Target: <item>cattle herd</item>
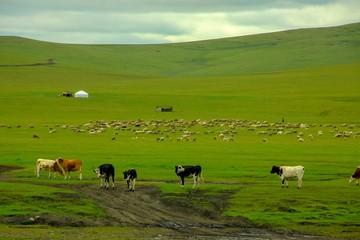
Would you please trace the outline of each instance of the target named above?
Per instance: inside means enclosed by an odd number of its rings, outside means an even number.
[[[43,159],[37,159],[35,173],[38,178],[40,177],[40,170],[49,171],[48,177],[51,178],[52,175],[54,179],[57,172],[58,173],[64,176],[64,179],[70,179],[70,172],[77,171],[79,176],[78,179],[82,181],[82,160],[79,160],[59,158],[55,160]],[[194,188],[199,185],[200,180],[203,180],[201,166],[197,165],[191,166],[185,166],[179,165],[175,166],[175,174],[180,178],[181,182],[181,187],[184,187],[184,177],[193,177],[194,181],[193,189]],[[115,167],[111,164],[103,164],[98,167],[92,170],[100,179],[100,188],[105,187],[105,189],[109,189],[110,181],[110,177],[112,181],[112,189],[115,190]],[[127,191],[135,191],[135,185],[137,177],[137,172],[133,167],[128,170],[123,172],[123,177],[127,184]]]
[[[54,179],[57,172],[58,173],[64,176],[64,179],[70,179],[70,172],[74,171],[78,172],[78,179],[82,181],[82,166],[83,168],[82,160],[79,160],[59,158],[55,160],[43,159],[37,159],[35,172],[37,177],[40,177],[40,170],[50,171],[48,176],[50,179],[52,175]],[[115,167],[111,164],[103,164],[96,168],[92,171],[99,177],[101,182],[100,187],[101,188],[105,185],[105,189],[109,189],[110,177],[112,181],[112,189],[115,189]],[[135,191],[135,182],[137,177],[137,173],[135,169],[132,168],[123,172],[126,183],[127,181],[128,191]]]
[[[56,173],[60,173],[66,179],[70,179],[70,172],[74,171],[78,171],[78,179],[82,180],[82,160],[66,160],[62,158],[55,159],[57,160],[41,159],[37,159],[35,173],[37,177],[40,177],[40,170],[50,171],[49,172],[48,178],[54,177]],[[305,170],[304,166],[273,166],[270,172],[272,174],[276,173],[280,177],[283,188],[285,183],[288,188],[288,179],[297,178],[297,188],[302,188],[302,180]],[[184,183],[185,177],[189,178],[193,177],[193,189],[199,186],[200,181],[204,181],[202,174],[202,169],[200,165],[182,166],[184,165],[175,165],[175,174],[179,177],[181,183],[181,187],[184,187]],[[92,170],[101,180],[100,189],[104,184],[105,189],[109,189],[110,177],[112,181],[112,189],[115,189],[115,167],[111,164],[103,164]],[[127,182],[127,191],[135,191],[135,184],[137,177],[137,171],[133,168],[123,172],[124,180]],[[360,173],[360,166],[358,166],[354,174],[350,176],[349,183],[356,181],[356,184],[359,185]]]
[[[252,133],[260,137],[260,141],[266,143],[278,136],[296,136],[292,139],[300,144],[307,142],[312,142],[322,138],[326,135],[330,135],[334,139],[356,139],[360,138],[360,124],[352,124],[344,123],[339,125],[331,124],[325,124],[285,123],[283,118],[281,122],[272,123],[265,121],[251,121],[239,119],[213,119],[208,121],[197,119],[198,120],[187,121],[182,119],[164,120],[151,120],[145,121],[140,119],[135,121],[117,120],[108,122],[102,120],[94,121],[90,121],[84,124],[76,125],[57,124],[53,126],[44,125],[50,134],[55,134],[61,129],[74,131],[72,132],[76,134],[82,134],[97,135],[112,131],[111,140],[116,141],[121,132],[127,132],[131,134],[124,134],[122,140],[126,140],[130,135],[132,140],[136,140],[140,139],[144,141],[151,137],[159,142],[169,141],[178,142],[196,142],[201,140],[210,141],[206,136],[209,136],[212,141],[225,142],[237,141],[238,132],[243,131],[248,132],[247,136]],[[36,166],[36,173],[38,177],[41,169],[49,171],[49,178],[57,172],[64,175],[65,179],[70,177],[70,171],[77,171],[81,180],[82,176],[82,160],[67,160],[60,158],[55,160],[38,159]],[[278,174],[282,182],[282,186],[288,186],[288,178],[298,178],[298,188],[302,187],[302,179],[304,172],[304,167],[300,166],[282,166],[278,167],[274,166],[270,172]],[[200,166],[183,166],[179,165],[175,167],[175,174],[180,178],[181,186],[184,186],[184,177],[194,177],[194,187],[198,186],[201,179],[202,181],[202,171]],[[108,164],[103,164],[93,171],[101,178],[101,187],[103,187],[102,181],[105,180],[105,188],[109,188],[110,177],[114,179],[115,169]],[[135,169],[130,169],[127,171],[123,172],[129,190],[134,191],[137,174]],[[349,182],[356,180],[357,185],[360,177],[360,171],[358,167],[354,174],[351,176]],[[11,129],[12,128],[21,129],[21,125],[13,126],[0,124],[0,127]],[[31,138],[40,140],[40,135],[36,132]],[[36,129],[33,124],[29,124],[27,127],[32,130]]]

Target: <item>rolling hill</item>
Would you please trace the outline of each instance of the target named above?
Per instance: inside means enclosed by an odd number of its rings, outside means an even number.
[[[347,121],[353,122],[359,119],[359,72],[360,22],[344,26],[314,29],[303,29],[256,35],[186,43],[147,45],[81,45],[50,43],[15,37],[0,37],[0,71],[2,86],[0,90],[0,100],[3,107],[2,120],[11,122],[48,120],[46,121],[67,121],[70,115],[75,122],[82,120],[85,116],[89,119],[105,118],[110,119],[126,118],[130,119],[177,118],[197,119],[202,118],[244,118],[276,121],[284,117],[290,120],[315,122],[322,121],[342,122]],[[59,93],[69,90],[74,91],[82,89],[88,91],[91,97],[86,101],[65,101],[58,97]],[[173,114],[159,116],[154,110],[157,105],[166,105],[175,106]]]
[[[168,77],[185,76],[223,76],[285,71],[343,64],[359,63],[360,59],[359,49],[360,45],[360,22],[344,26],[314,29],[303,29],[256,35],[186,43],[145,45],[77,45],[50,43],[15,37],[0,37],[0,65],[13,65],[47,63],[51,58],[56,64],[56,68],[61,68],[70,71],[74,70],[104,72],[124,76]]]

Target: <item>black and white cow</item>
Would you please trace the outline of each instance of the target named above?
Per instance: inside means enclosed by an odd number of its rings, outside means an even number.
[[[123,172],[125,181],[127,182],[127,187],[128,191],[135,191],[135,184],[137,177],[137,173],[135,169],[132,168],[128,170]]]
[[[284,166],[276,167],[278,166],[273,166],[270,172],[271,174],[275,173],[279,175],[279,176],[282,181],[282,187],[284,187],[284,182],[286,182],[286,187],[288,187],[288,179],[296,177],[298,179],[297,186],[300,189],[302,186],[302,179],[304,172],[304,167],[302,166]]]
[[[114,186],[115,170],[113,165],[111,164],[105,164],[101,165],[97,168],[93,170],[98,176],[101,180],[101,183],[100,188],[104,187],[103,186],[103,179],[105,179],[105,188],[108,189],[109,187],[109,181],[110,175],[112,178],[112,188],[115,189]]]
[[[200,180],[203,180],[202,173],[202,169],[200,165],[188,166],[177,165],[176,167],[175,165],[175,172],[178,177],[179,175],[179,177],[181,181],[181,187],[184,187],[184,178],[187,177],[193,177],[194,181],[193,187],[194,189],[196,185],[199,185]]]

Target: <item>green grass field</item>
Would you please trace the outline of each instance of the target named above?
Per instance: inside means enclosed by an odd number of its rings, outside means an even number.
[[[275,33],[188,43],[149,45],[76,45],[49,43],[13,37],[0,37],[0,148],[1,154],[0,165],[21,166],[25,168],[11,172],[11,179],[1,183],[0,216],[38,214],[50,210],[57,214],[85,214],[89,217],[103,215],[90,199],[80,199],[77,207],[65,201],[57,208],[51,203],[62,194],[76,194],[50,185],[63,183],[62,179],[48,180],[43,172],[42,178],[36,180],[34,172],[36,158],[78,158],[84,161],[84,183],[99,183],[91,170],[104,162],[112,162],[117,169],[137,168],[139,172],[139,181],[153,181],[160,186],[164,194],[182,194],[173,169],[175,164],[202,164],[206,183],[200,187],[211,195],[229,189],[233,192],[230,206],[224,210],[223,216],[243,216],[259,224],[308,233],[345,238],[359,237],[360,203],[357,197],[359,188],[347,180],[360,163],[360,136],[356,137],[360,130],[360,23],[340,27],[298,30]],[[298,190],[294,181],[289,182],[289,189],[282,189],[279,178],[269,173],[272,165],[304,165],[305,169],[303,188]],[[109,123],[116,121],[123,123],[133,121],[142,122],[141,128],[130,124],[130,130],[117,130],[113,125],[99,135],[90,135],[84,124],[101,121]],[[64,91],[76,91],[82,89],[91,95],[88,99],[65,98],[58,95]],[[186,131],[197,132],[192,136],[196,141],[176,141]],[[171,125],[154,123],[175,121],[184,124],[173,132],[168,131]],[[174,112],[155,112],[158,105],[173,106]],[[221,130],[232,136],[233,141],[222,141],[218,136]],[[134,134],[135,130],[159,130],[158,134]],[[348,132],[350,137],[336,139],[334,134]],[[209,123],[218,118],[215,125],[205,127],[203,123]],[[74,127],[82,129],[85,133],[74,133]],[[299,133],[305,141],[301,143],[296,139]],[[63,209],[71,207],[72,211],[64,213]],[[110,141],[116,131],[116,141]],[[65,184],[79,184],[76,180]],[[282,131],[277,127],[288,125]],[[41,139],[32,139],[35,133]],[[294,130],[296,134],[284,134]],[[156,141],[163,136],[165,141]],[[185,187],[191,188],[190,181]],[[56,128],[56,133],[48,133]],[[42,204],[32,204],[35,200]],[[265,131],[266,135],[258,134]]]

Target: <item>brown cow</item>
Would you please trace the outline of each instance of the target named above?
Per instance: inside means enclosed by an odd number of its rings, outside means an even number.
[[[54,164],[54,170],[60,173],[65,176],[65,179],[70,179],[70,172],[73,171],[78,171],[79,175],[79,180],[83,179],[82,178],[82,160],[66,160],[62,158],[59,158],[55,160],[56,164]]]
[[[358,166],[354,174],[350,176],[349,183],[354,182],[352,181],[356,180],[356,184],[359,185],[360,173],[360,166]]]

